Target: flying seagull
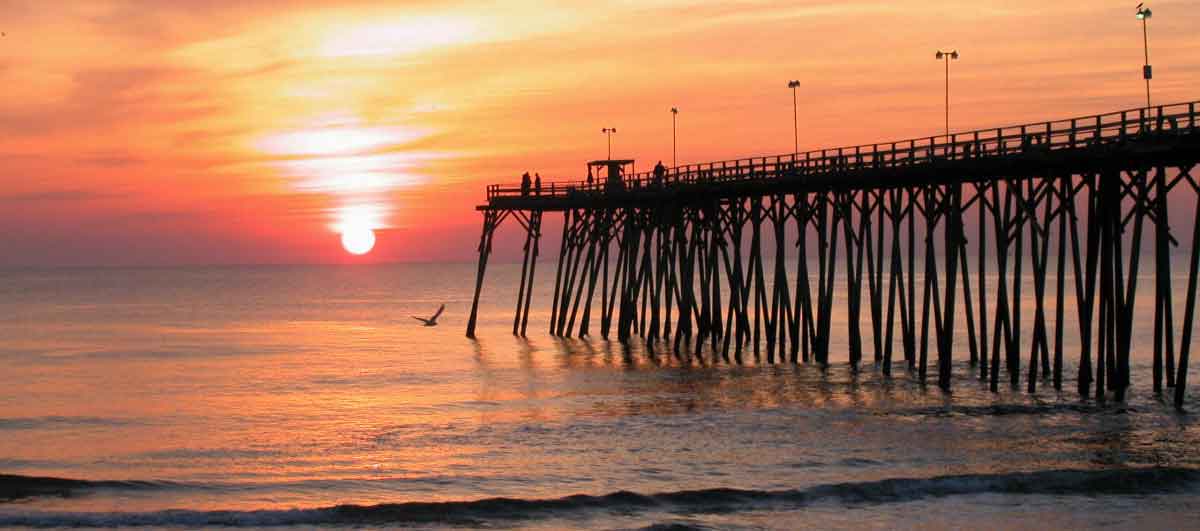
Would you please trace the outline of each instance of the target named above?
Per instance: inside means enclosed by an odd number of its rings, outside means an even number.
[[[437,319],[442,313],[446,305],[442,304],[434,314],[428,319],[414,316],[411,316],[415,319],[424,323],[424,326],[430,327],[437,326]]]

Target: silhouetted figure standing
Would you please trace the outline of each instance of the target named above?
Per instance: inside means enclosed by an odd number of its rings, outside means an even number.
[[[594,179],[592,171],[591,166],[588,166],[587,181],[587,185],[589,189],[593,187],[594,183]]]
[[[535,178],[534,185],[535,195],[540,196],[542,186],[542,182],[539,174],[535,172]]]
[[[525,172],[522,177],[521,188],[521,196],[528,196],[530,191],[531,185],[531,179],[529,173]]]
[[[611,192],[620,191],[624,189],[624,185],[622,172],[622,168],[616,164],[610,163],[609,168],[609,174],[607,183],[608,189]]]
[[[654,174],[654,184],[660,187],[663,185],[665,178],[666,173],[666,169],[661,160],[655,165],[653,170]]]

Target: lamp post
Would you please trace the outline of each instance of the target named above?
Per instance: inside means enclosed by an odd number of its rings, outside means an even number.
[[[612,161],[611,150],[611,138],[612,134],[618,131],[614,128],[604,127],[601,132],[607,135],[608,153],[607,159]]]
[[[1142,22],[1143,28],[1144,54],[1143,76],[1145,81],[1146,89],[1146,107],[1148,113],[1151,106],[1150,85],[1152,77],[1152,68],[1149,63],[1148,50],[1148,37],[1147,20],[1151,18],[1153,12],[1147,7],[1143,7],[1142,2],[1137,5],[1136,18]]]
[[[676,107],[673,107],[669,110],[672,114],[672,167],[674,168],[678,166],[677,161],[677,145],[676,122],[677,115],[679,111]]]
[[[950,125],[950,106],[949,93],[950,89],[949,78],[949,65],[951,60],[957,60],[959,57],[957,50],[945,51],[938,50],[935,57],[939,60],[944,60],[945,66],[945,134],[949,137]]]
[[[796,90],[800,84],[798,80],[790,80],[787,86],[792,89],[793,95],[793,112],[794,118],[793,122],[794,130],[794,149],[793,153],[798,153],[798,118],[797,103]]]

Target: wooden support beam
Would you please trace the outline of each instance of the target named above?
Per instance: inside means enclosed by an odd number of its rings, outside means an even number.
[[[493,234],[499,222],[499,213],[495,211],[485,211],[479,247],[479,257],[476,282],[472,305],[466,331],[466,338],[475,338],[479,300],[482,289],[488,260],[492,247]]]
[[[1042,375],[1048,374],[1048,360],[1047,337],[1045,314],[1045,288],[1048,258],[1049,232],[1049,224],[1051,219],[1052,195],[1041,193],[1048,180],[1044,179],[1035,186],[1033,179],[1027,181],[1028,191],[1026,214],[1030,218],[1031,259],[1035,296],[1034,328],[1030,349],[1027,389],[1029,393],[1035,393],[1039,374],[1039,368],[1043,368]],[[1043,208],[1043,216],[1038,219],[1038,206]]]
[[[710,355],[715,363],[718,349],[721,339],[721,274],[720,259],[717,252],[725,245],[725,237],[721,230],[721,217],[719,213],[713,217],[713,223],[709,226],[710,236],[707,255],[708,283],[712,307],[708,317],[712,322],[709,327],[708,334]]]
[[[1060,212],[1058,217],[1056,294],[1055,317],[1055,332],[1053,374],[1053,384],[1056,391],[1062,391],[1064,321],[1065,307],[1065,277],[1067,229],[1067,221],[1073,211],[1067,207],[1067,202],[1073,203],[1072,186],[1069,177],[1057,178],[1058,187],[1058,198],[1060,205]]]
[[[779,345],[779,353],[781,361],[785,360],[783,345],[787,339],[787,334],[791,329],[789,317],[792,312],[786,264],[787,262],[785,229],[786,225],[786,196],[771,196],[771,218],[773,223],[775,248],[774,265],[774,280],[772,285],[771,316],[772,326],[768,340],[770,344],[769,350],[774,350],[775,345]],[[794,352],[791,361],[795,362]]]
[[[1117,350],[1116,354],[1117,368],[1117,386],[1114,390],[1118,401],[1124,401],[1131,382],[1131,372],[1130,360],[1134,313],[1138,275],[1140,266],[1141,246],[1145,214],[1149,208],[1149,193],[1148,172],[1144,169],[1130,175],[1132,189],[1131,205],[1133,226],[1129,252],[1129,264],[1127,270],[1122,271],[1122,263],[1125,255],[1122,251],[1122,229],[1119,220],[1114,220],[1119,230],[1115,241],[1117,305],[1119,312],[1117,319]],[[1116,199],[1119,205],[1120,196]]]
[[[838,227],[841,218],[838,214],[831,191],[818,194],[817,232],[820,247],[818,255],[820,262],[817,317],[817,329],[814,339],[814,356],[816,363],[827,368],[830,342],[832,302],[837,253]]]
[[[1022,207],[1014,212],[1012,225],[1015,230],[1013,234],[1013,259],[1012,296],[1009,308],[1010,325],[1009,330],[1011,339],[1005,347],[1008,354],[1008,362],[1006,366],[1010,376],[1010,385],[1014,388],[1019,387],[1020,371],[1020,345],[1022,308],[1021,289],[1023,284],[1022,267],[1025,260],[1024,253],[1024,236],[1026,223],[1032,224]],[[1015,190],[1014,196],[1016,201],[1025,201],[1019,181],[1015,182],[1010,182],[1010,190]]]
[[[582,264],[582,271],[583,277],[579,277],[571,305],[571,312],[565,330],[565,337],[575,337],[575,325],[577,315],[586,290],[588,297],[588,303],[584,304],[586,314],[590,306],[590,290],[594,285],[595,260],[596,256],[595,246],[591,236],[595,229],[595,218],[592,217],[592,226],[587,228],[580,237],[580,248],[576,253],[583,253],[583,245],[588,249]],[[584,337],[586,333],[582,326],[577,337]]]
[[[889,205],[888,214],[891,226],[890,234],[891,238],[889,287],[888,293],[887,330],[885,340],[884,356],[882,371],[885,376],[890,376],[892,361],[895,315],[895,311],[898,295],[900,307],[899,318],[902,329],[902,336],[907,338],[907,318],[905,308],[906,302],[902,264],[901,226],[905,209],[903,202],[903,192],[899,190],[893,190],[888,192]]]
[[[797,275],[795,291],[800,314],[799,324],[801,336],[801,360],[806,363],[811,362],[812,348],[812,340],[815,335],[814,330],[813,307],[808,262],[808,238],[809,228],[812,222],[812,213],[811,204],[808,193],[801,193],[794,196],[796,212],[797,242]]]
[[[653,227],[654,243],[653,256],[655,261],[650,294],[651,305],[650,312],[650,321],[647,339],[651,345],[657,340],[661,338],[661,305],[663,301],[663,293],[666,277],[666,265],[664,257],[664,245],[665,229],[661,209],[656,214]]]
[[[1170,254],[1169,221],[1169,212],[1167,200],[1166,169],[1160,165],[1156,170],[1154,180],[1155,241],[1156,283],[1154,318],[1153,388],[1155,393],[1161,393],[1163,389],[1163,379],[1165,372],[1167,386],[1172,387],[1174,383],[1173,364],[1173,332],[1172,275]],[[1167,364],[1164,372],[1164,360]]]
[[[1174,401],[1175,407],[1182,410],[1186,393],[1187,381],[1187,375],[1195,315],[1198,277],[1200,270],[1200,188],[1195,187],[1195,183],[1188,178],[1197,192],[1195,214],[1193,225],[1193,235],[1191,243],[1191,258],[1188,264],[1188,285],[1185,302],[1177,371],[1175,380]]]
[[[615,262],[615,267],[612,274],[611,281],[607,273],[608,267],[607,261],[603,264],[604,274],[602,285],[605,289],[603,297],[601,312],[601,336],[605,339],[609,339],[612,323],[614,309],[618,299],[617,295],[622,285],[622,280],[627,261],[627,249],[624,241],[627,236],[627,230],[617,229],[614,225],[614,238],[618,252]],[[628,223],[628,220],[622,217],[622,223]],[[616,236],[616,234],[626,234],[626,236]]]
[[[564,286],[562,291],[555,335],[562,336],[568,333],[566,327],[568,323],[568,310],[572,305],[573,300],[577,301],[578,295],[572,296],[576,291],[576,281],[578,277],[583,250],[585,236],[588,226],[592,223],[591,214],[577,213],[573,218],[572,227],[569,238],[569,246],[566,259],[567,267],[564,273]]]
[[[929,344],[929,331],[931,323],[931,312],[936,316],[939,312],[933,308],[939,296],[937,286],[937,270],[934,241],[934,232],[939,221],[941,206],[936,198],[937,192],[936,187],[928,187],[923,191],[922,210],[924,217],[925,235],[923,248],[925,256],[923,283],[922,316],[919,359],[918,364],[918,379],[923,386],[926,381]],[[940,329],[934,332],[940,342]]]
[[[763,314],[766,304],[764,280],[764,272],[762,260],[761,229],[764,217],[761,197],[751,198],[750,207],[751,239],[749,255],[750,262],[749,269],[753,284],[753,324],[752,349],[756,362],[760,360],[762,339]],[[769,363],[774,361],[773,352]]]
[[[996,237],[997,287],[997,307],[994,322],[993,347],[990,374],[990,389],[993,393],[998,392],[998,383],[1000,367],[1000,351],[1002,347],[1011,350],[1011,335],[1009,331],[1008,291],[1008,276],[1009,232],[1012,203],[1011,186],[1006,185],[1004,207],[1001,207],[998,183],[992,185],[994,233]]]
[[[526,237],[523,249],[523,254],[522,267],[517,300],[513,321],[512,332],[513,336],[520,336],[520,326],[522,311],[525,306],[527,279],[532,251],[532,243],[534,235],[534,229],[530,221],[526,226]]]
[[[987,279],[987,218],[989,206],[994,208],[995,203],[988,200],[987,193],[995,184],[982,184],[976,183],[976,187],[978,215],[977,267],[978,297],[979,361],[979,376],[981,380],[986,380],[988,376],[988,354]]]
[[[525,303],[522,313],[521,324],[519,333],[520,337],[527,337],[528,320],[533,290],[534,281],[539,251],[541,232],[542,211],[535,211],[531,213],[530,220],[531,230],[533,234],[532,246],[532,254],[530,260],[530,268],[528,282],[525,292]]]
[[[649,318],[649,304],[653,296],[653,279],[655,274],[653,245],[654,235],[654,225],[647,222],[643,228],[643,248],[641,256],[641,262],[636,300],[640,306],[637,319],[636,332],[643,338],[648,338],[647,322]],[[649,212],[642,215],[649,217]]]
[[[620,283],[618,311],[618,340],[622,342],[628,341],[631,337],[631,331],[636,318],[636,300],[639,275],[639,260],[641,244],[641,229],[636,210],[627,208],[625,218],[625,236],[622,241],[622,248],[624,263]]]
[[[942,339],[938,354],[939,358],[939,387],[945,390],[950,390],[951,380],[955,314],[957,269],[962,250],[962,211],[961,184],[947,185],[943,212],[945,245],[943,249],[946,273],[945,302],[943,307],[944,317],[942,321]]]
[[[552,336],[555,335],[559,302],[561,292],[562,272],[568,246],[568,232],[570,227],[571,221],[572,210],[566,210],[563,214],[563,227],[559,253],[556,268],[556,276],[553,300],[551,306],[551,315],[549,327],[549,332]]]
[[[884,191],[864,192],[864,205],[869,197],[874,194],[871,211],[876,215],[874,236],[867,231],[869,236],[867,244],[867,260],[869,280],[869,294],[874,356],[874,360],[877,365],[883,361],[884,340],[883,329],[883,276],[884,236],[885,232]],[[875,243],[872,247],[872,238]]]
[[[729,301],[725,313],[725,321],[724,334],[720,348],[721,357],[727,363],[731,362],[729,355],[730,349],[736,335],[739,324],[735,319],[740,295],[739,283],[734,273],[734,266],[729,249],[730,244],[720,246],[720,258],[724,268],[729,294]],[[727,235],[732,241],[732,220],[734,205],[726,205],[721,212],[719,223],[723,241]],[[740,356],[736,356],[735,360],[741,364]]]
[[[1068,202],[1070,209],[1074,275],[1075,279],[1078,319],[1080,334],[1080,355],[1078,365],[1077,387],[1080,396],[1089,396],[1092,379],[1092,359],[1091,354],[1093,322],[1095,303],[1095,290],[1098,249],[1099,224],[1096,218],[1096,202],[1095,175],[1085,175],[1083,179],[1084,200],[1087,214],[1086,255],[1081,266],[1081,254],[1079,240],[1078,217],[1076,213],[1076,205],[1079,192]]]
[[[708,338],[711,321],[711,294],[708,253],[711,239],[707,229],[707,205],[697,211],[697,221],[694,230],[696,240],[696,276],[698,295],[698,300],[696,320],[695,348],[694,353],[698,360],[703,362],[703,344]]]
[[[672,221],[671,226],[663,228],[662,233],[665,241],[662,249],[665,270],[664,287],[664,316],[663,331],[664,339],[669,339],[672,335],[672,311],[676,298],[677,289],[676,285],[677,273],[676,249],[674,237],[675,235],[674,220],[680,219],[678,207],[670,205],[666,213]]]
[[[861,321],[862,286],[864,246],[865,246],[864,233],[869,229],[868,216],[863,210],[858,213],[858,224],[854,224],[854,214],[856,207],[856,192],[845,192],[842,197],[843,227],[846,239],[847,326],[849,338],[849,362],[852,370],[857,371],[861,362],[863,350],[862,344]]]
[[[963,191],[966,185],[958,185],[958,205],[955,209],[956,215],[957,245],[953,253],[957,258],[962,277],[963,297],[963,302],[966,312],[966,322],[970,359],[970,363],[972,368],[977,364],[979,356],[979,347],[976,333],[974,311],[975,302],[972,295],[968,261],[968,239],[966,235],[964,220],[966,216],[967,207],[963,205]],[[977,195],[971,202],[982,205]]]
[[[585,272],[587,284],[586,298],[583,304],[583,308],[578,335],[581,338],[590,336],[590,325],[594,296],[601,268],[600,261],[606,260],[607,242],[603,235],[605,221],[601,218],[594,228],[588,239],[588,253],[585,259]]]
[[[915,223],[916,213],[915,206],[918,199],[918,190],[914,188],[908,188],[908,216],[907,232],[908,254],[908,277],[907,332],[904,337],[905,357],[909,370],[916,368],[916,319],[915,256],[916,240]]]
[[[1115,240],[1120,238],[1118,227],[1120,215],[1120,204],[1118,198],[1118,177],[1113,171],[1105,171],[1100,174],[1098,189],[1099,197],[1099,209],[1106,214],[1095,220],[1099,226],[1099,253],[1100,283],[1099,287],[1100,337],[1096,366],[1097,370],[1095,396],[1097,400],[1103,400],[1107,389],[1113,385],[1111,373],[1114,369],[1116,339],[1115,335],[1117,310],[1115,302],[1116,292],[1115,264],[1118,258],[1114,255],[1117,245]]]

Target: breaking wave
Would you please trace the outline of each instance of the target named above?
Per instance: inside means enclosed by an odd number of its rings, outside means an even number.
[[[9,512],[20,505],[0,505],[0,526],[61,527],[162,526],[257,526],[422,524],[480,525],[492,522],[563,516],[585,516],[589,513],[619,512],[625,514],[653,511],[683,514],[723,513],[767,509],[788,510],[820,502],[851,505],[893,503],[952,496],[991,493],[1013,494],[1106,495],[1166,493],[1194,487],[1200,482],[1200,469],[1158,467],[1098,470],[1059,470],[998,474],[972,474],[827,484],[800,489],[778,490],[748,490],[725,488],[677,491],[649,494],[621,491],[603,495],[577,495],[546,499],[495,498],[468,501],[391,503],[375,505],[343,505],[311,509],[231,511],[174,510],[151,512],[76,513],[68,512]],[[19,476],[0,476],[0,499],[9,501],[38,496],[74,496],[102,490],[186,489],[203,486],[156,481],[95,481]]]

